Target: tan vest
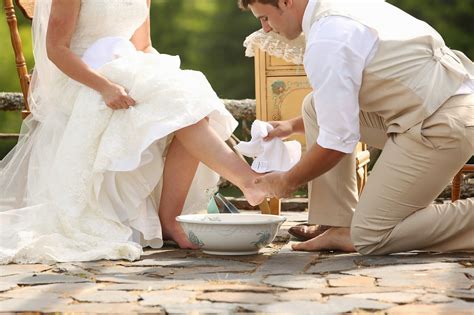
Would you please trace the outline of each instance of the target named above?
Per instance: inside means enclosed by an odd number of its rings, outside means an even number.
[[[384,118],[389,132],[401,133],[422,121],[433,113],[449,98],[455,94],[465,80],[469,78],[474,79],[474,65],[465,55],[460,52],[449,49],[440,35],[428,24],[415,18],[382,0],[317,0],[311,26],[321,18],[333,15],[343,16],[354,19],[375,31],[378,35],[379,40],[377,53],[364,70],[359,99],[361,111],[376,113]]]

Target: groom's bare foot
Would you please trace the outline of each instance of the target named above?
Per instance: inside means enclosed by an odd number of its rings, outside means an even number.
[[[355,249],[352,243],[350,235],[350,228],[338,227],[332,227],[325,232],[314,238],[305,242],[298,243],[293,245],[292,249],[296,251],[310,251],[333,250],[337,250],[347,252],[355,252]]]
[[[180,248],[185,249],[197,249],[200,247],[199,246],[190,242],[185,233],[179,224],[179,223],[175,222],[167,224],[166,224],[162,222],[163,230],[162,232],[163,240],[170,240],[175,242]]]

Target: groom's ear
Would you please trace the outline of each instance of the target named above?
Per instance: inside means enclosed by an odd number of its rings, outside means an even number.
[[[294,2],[294,0],[280,0],[280,7],[283,8],[291,8],[293,6]]]

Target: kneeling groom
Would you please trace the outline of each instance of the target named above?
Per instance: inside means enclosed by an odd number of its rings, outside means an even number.
[[[304,101],[301,117],[286,121],[271,123],[275,128],[268,137],[284,137],[297,132],[306,133],[308,151],[298,163],[287,172],[270,173],[257,180],[269,196],[286,197],[302,184],[309,183],[310,211],[309,222],[327,227],[319,229],[321,234],[306,242],[294,245],[295,250],[316,250],[329,249],[359,252],[363,254],[384,254],[414,250],[446,252],[455,251],[474,251],[474,198],[441,205],[432,203],[463,165],[474,153],[474,65],[463,53],[449,49],[441,37],[432,27],[382,0],[358,0],[344,1],[322,0],[239,0],[240,8],[252,10],[266,32],[275,32],[291,40],[304,32],[306,43],[304,62],[305,70],[314,91]],[[359,199],[357,193],[354,150],[359,140],[383,150]]]

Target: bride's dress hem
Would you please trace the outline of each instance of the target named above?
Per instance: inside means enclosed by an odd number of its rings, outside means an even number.
[[[12,196],[0,196],[0,225],[2,229],[0,236],[0,264],[17,263],[41,263],[124,259],[133,261],[140,258],[145,246],[162,247],[161,223],[157,214],[161,191],[161,182],[166,151],[174,132],[194,124],[207,117],[210,125],[223,140],[227,139],[238,124],[227,111],[202,74],[198,72],[182,70],[170,63],[167,55],[150,56],[142,53],[129,58],[122,58],[106,65],[99,70],[110,79],[127,88],[132,98],[136,99],[137,105],[127,110],[111,111],[103,102],[97,92],[68,80],[64,81],[58,103],[62,107],[47,120],[43,120],[30,130],[22,144],[26,149],[19,148],[8,163],[0,169],[0,184],[7,183],[3,170],[24,167],[30,181],[17,185],[25,188],[25,198],[14,207],[6,208],[1,203]],[[219,176],[200,163],[184,207],[183,213],[194,213],[205,210],[209,196],[209,191],[215,191]],[[70,95],[75,95],[75,102],[65,102]],[[19,154],[28,154],[29,161],[25,164],[25,158]]]

